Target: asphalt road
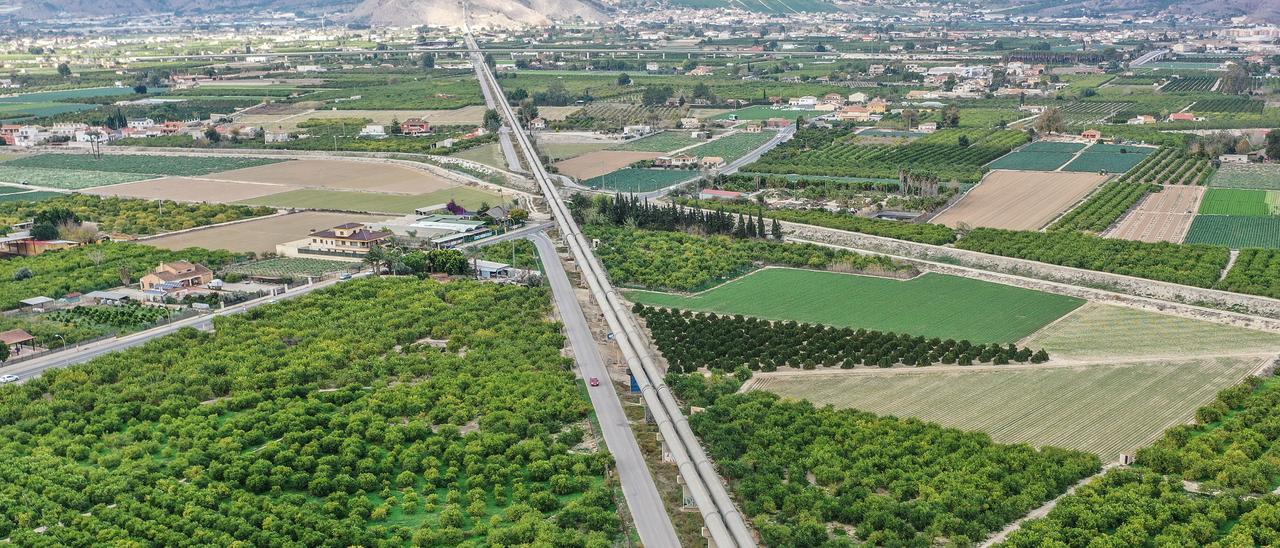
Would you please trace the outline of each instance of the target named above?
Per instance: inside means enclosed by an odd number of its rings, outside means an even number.
[[[607,446],[614,458],[623,493],[642,543],[650,547],[675,547],[681,544],[639,447],[591,332],[582,309],[552,242],[544,232],[537,232],[529,236],[537,248],[579,370],[584,380],[594,376],[601,380],[601,386],[587,388]]]
[[[39,375],[48,370],[86,362],[100,356],[119,351],[143,344],[153,339],[167,335],[186,327],[206,330],[212,327],[213,318],[241,313],[249,309],[281,300],[294,298],[338,283],[342,280],[332,279],[300,287],[279,295],[264,297],[215,311],[209,314],[188,318],[122,337],[104,340],[82,345],[77,348],[52,352],[36,358],[0,368],[0,374],[9,374],[18,375],[22,382]],[[364,273],[356,276],[361,277]]]

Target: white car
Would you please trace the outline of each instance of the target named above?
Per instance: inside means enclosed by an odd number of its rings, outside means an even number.
[[[8,374],[10,375],[4,375],[0,376],[0,384],[6,384],[16,382],[20,379],[17,375]]]

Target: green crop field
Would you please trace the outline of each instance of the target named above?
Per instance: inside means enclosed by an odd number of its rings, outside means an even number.
[[[1249,164],[1223,163],[1209,181],[1210,187],[1274,190],[1280,190],[1280,164]]]
[[[1055,446],[1097,453],[1106,463],[1149,443],[1169,427],[1186,422],[1200,406],[1212,401],[1218,391],[1235,385],[1261,363],[1265,358],[1185,358],[1174,361],[1056,367],[1050,366],[968,368],[956,366],[913,369],[856,369],[852,372],[763,375],[752,381],[752,388],[808,401],[820,406],[831,404],[838,408],[852,408],[881,415],[920,418],[950,427],[988,432],[996,442]]]
[[[1239,216],[1217,215],[1197,215],[1186,238],[1184,243],[1198,243],[1227,246],[1236,249],[1251,248],[1280,249],[1280,216]]]
[[[1198,212],[1203,215],[1269,216],[1277,213],[1277,202],[1280,198],[1280,192],[1272,191],[1218,188],[1210,188],[1206,192]]]
[[[86,154],[43,154],[7,161],[3,166],[49,169],[59,169],[121,173],[182,176],[196,176],[219,172],[278,163],[285,160],[269,158],[195,156],[110,155],[99,158]]]
[[[639,151],[650,152],[668,152],[700,143],[705,141],[691,137],[690,132],[682,131],[664,131],[612,147],[611,150]]]
[[[1053,152],[1031,151],[1022,150],[1010,153],[988,164],[988,168],[995,169],[1041,171],[1054,171],[1068,162],[1073,158],[1073,154],[1064,152]]]
[[[359,266],[358,263],[307,258],[283,257],[276,257],[233,266],[227,269],[230,272],[256,276],[273,277],[298,276],[319,276],[329,273],[346,271],[353,266]]]
[[[99,171],[88,171],[69,169],[52,169],[28,167],[18,167],[0,163],[0,182],[28,185],[67,190],[72,190],[137,181],[156,177],[154,175],[127,173],[115,173]]]
[[[1023,344],[1028,347],[1045,349],[1054,359],[1089,360],[1120,357],[1139,358],[1143,356],[1172,356],[1195,357],[1280,351],[1280,335],[1276,334],[1125,307],[1090,303],[1026,339]]]
[[[585,180],[582,184],[591,188],[603,189],[624,192],[648,192],[664,188],[690,179],[698,176],[699,172],[687,170],[670,170],[625,168],[610,173]]]
[[[32,191],[30,192],[10,193],[0,194],[0,202],[11,202],[28,201],[35,202],[47,200],[61,196],[67,195],[59,192],[45,191]]]
[[[411,213],[418,208],[442,204],[452,200],[469,209],[478,208],[483,202],[492,205],[501,203],[501,196],[469,187],[453,187],[425,194],[412,195],[351,191],[312,189],[302,189],[263,196],[237,202],[242,204],[292,208],[403,214]]]
[[[829,272],[776,268],[759,271],[693,296],[636,291],[627,293],[631,300],[644,304],[734,314],[742,314],[777,320],[791,320],[943,338],[967,339],[977,343],[1010,343],[1025,337],[1084,303],[1078,299],[965,278],[929,273],[910,280],[900,280]]]
[[[1073,161],[1062,167],[1062,171],[1089,172],[1095,172],[1104,171],[1110,173],[1124,173],[1141,162],[1156,149],[1141,147],[1123,147],[1114,145],[1094,144]]]
[[[777,135],[773,130],[759,133],[749,133],[741,132],[726,136],[696,147],[687,151],[691,156],[710,157],[721,157],[727,162],[731,162],[744,156],[762,146]]]
[[[1032,152],[1039,152],[1062,153],[1074,154],[1085,148],[1086,145],[1078,143],[1046,141],[1039,141],[1028,144],[1019,151]]]

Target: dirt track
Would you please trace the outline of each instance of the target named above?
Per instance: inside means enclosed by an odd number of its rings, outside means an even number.
[[[1018,230],[1039,230],[1063,212],[1082,199],[1108,178],[1105,176],[1087,173],[1011,171],[997,170],[990,173],[960,201],[935,218],[933,222],[955,227],[962,223],[972,227],[985,227]]]

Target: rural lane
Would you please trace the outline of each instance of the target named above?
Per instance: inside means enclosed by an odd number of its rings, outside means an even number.
[[[601,386],[587,388],[607,446],[614,459],[624,495],[642,543],[652,547],[673,547],[681,545],[669,516],[636,440],[619,398],[616,392],[575,292],[550,238],[543,231],[527,236],[536,246],[548,280],[576,362],[584,380],[593,377],[601,379]]]
[[[333,285],[343,280],[332,279],[303,286],[282,294],[264,297],[215,311],[209,314],[188,318],[125,336],[82,345],[77,348],[52,352],[42,356],[0,368],[0,374],[17,374],[23,382],[40,375],[47,370],[65,367],[86,362],[98,357],[144,344],[155,338],[171,334],[183,328],[207,329],[211,327],[214,318],[241,313],[249,309],[281,300],[295,298]],[[368,273],[361,273],[352,278],[364,277]]]

